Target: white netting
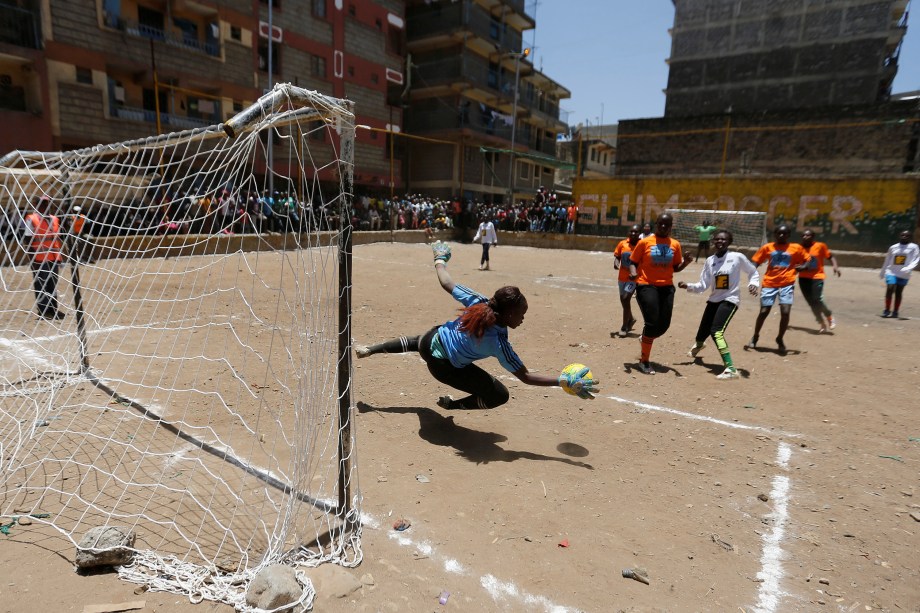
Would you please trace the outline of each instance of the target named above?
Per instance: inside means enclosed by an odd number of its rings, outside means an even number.
[[[672,236],[684,244],[686,248],[690,248],[699,242],[699,232],[697,228],[708,224],[718,228],[731,231],[733,235],[733,247],[759,247],[766,241],[766,212],[732,211],[709,209],[693,209],[669,208],[664,211],[674,217]]]
[[[0,162],[0,225],[16,231],[44,195],[66,229],[56,291],[61,319],[37,317],[29,239],[6,232],[0,279],[0,519],[10,528],[18,516],[32,516],[76,544],[91,527],[127,526],[137,533],[135,563],[119,569],[123,577],[161,589],[224,602],[246,611],[245,590],[255,571],[271,563],[315,565],[325,560],[353,566],[361,561],[357,474],[350,423],[350,225],[350,210],[354,128],[351,104],[282,84],[225,125],[65,153],[14,152]],[[310,608],[314,591],[302,574],[302,608]],[[76,214],[89,217],[79,234]]]

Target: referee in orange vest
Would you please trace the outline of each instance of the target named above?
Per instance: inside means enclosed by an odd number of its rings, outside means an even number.
[[[61,319],[66,315],[58,309],[56,289],[62,258],[61,225],[59,218],[49,212],[51,201],[48,196],[42,196],[36,201],[35,211],[24,217],[24,235],[28,243],[27,251],[31,257],[31,267],[33,275],[33,288],[35,293],[38,315],[45,319]]]

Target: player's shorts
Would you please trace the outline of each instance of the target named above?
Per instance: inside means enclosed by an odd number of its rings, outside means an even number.
[[[890,275],[886,274],[885,279],[886,284],[888,285],[907,286],[909,279],[901,278],[894,275]]]
[[[635,281],[618,281],[619,294],[621,299],[625,299],[630,298],[634,295],[636,289],[636,285]]]
[[[780,288],[769,288],[765,287],[761,289],[761,306],[773,306],[778,298],[780,305],[792,305],[794,294],[794,283]]]

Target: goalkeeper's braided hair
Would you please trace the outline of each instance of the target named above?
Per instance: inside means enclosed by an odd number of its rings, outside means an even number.
[[[525,298],[518,287],[512,286],[504,286],[496,291],[492,297],[487,302],[483,302],[467,307],[461,311],[459,329],[477,338],[482,338],[488,328],[496,324],[499,316],[503,313],[507,313],[513,307],[523,302]]]

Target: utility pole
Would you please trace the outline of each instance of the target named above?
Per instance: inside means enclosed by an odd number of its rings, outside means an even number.
[[[514,53],[508,55],[515,58],[515,78],[513,94],[512,113],[512,121],[511,142],[509,172],[509,205],[514,205],[514,188],[515,178],[514,173],[516,134],[516,112],[518,100],[519,90],[520,59],[527,57],[530,53],[530,48],[525,48],[522,52]]]

